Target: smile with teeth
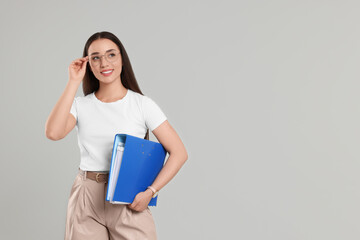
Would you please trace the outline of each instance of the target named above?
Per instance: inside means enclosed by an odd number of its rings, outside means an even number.
[[[108,71],[100,72],[103,73],[107,74],[112,72],[114,70],[110,70]]]

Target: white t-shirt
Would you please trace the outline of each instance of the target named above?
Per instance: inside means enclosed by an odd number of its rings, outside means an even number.
[[[78,145],[80,149],[81,158],[79,167],[83,170],[90,171],[109,171],[112,153],[114,139],[116,134],[120,133],[129,134],[137,137],[144,138],[148,127],[151,132],[167,119],[165,115],[158,105],[150,98],[128,89],[127,94],[121,99],[117,101],[108,103],[103,102],[96,98],[94,92],[85,96],[75,97],[70,112],[76,119],[76,127],[78,138]]]

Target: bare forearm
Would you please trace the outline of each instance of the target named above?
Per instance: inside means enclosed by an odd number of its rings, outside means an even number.
[[[61,136],[61,135],[65,130],[66,125],[68,116],[80,82],[68,81],[64,91],[56,104],[50,114],[46,122],[45,129],[46,136],[55,137]]]
[[[155,189],[159,191],[161,189],[174,177],[183,165],[187,159],[187,155],[182,153],[174,153],[169,155],[169,157],[155,180],[151,186],[155,188]]]

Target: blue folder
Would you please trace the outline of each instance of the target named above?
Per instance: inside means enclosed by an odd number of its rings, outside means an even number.
[[[131,204],[138,193],[146,190],[153,182],[164,165],[166,154],[167,153],[162,144],[130,135],[126,134],[116,134],[114,141],[111,162],[107,189],[106,200],[114,204]],[[157,206],[157,196],[151,200],[147,206]],[[116,156],[117,154],[120,154],[117,159]],[[119,150],[119,149],[121,149],[121,155]],[[116,169],[119,169],[117,173]]]

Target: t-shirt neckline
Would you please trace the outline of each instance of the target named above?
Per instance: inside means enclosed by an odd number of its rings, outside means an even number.
[[[93,99],[95,99],[95,101],[100,103],[103,104],[110,104],[121,103],[125,101],[128,97],[130,93],[131,90],[129,89],[127,89],[127,92],[125,96],[121,99],[111,102],[104,102],[98,99],[95,94],[95,90],[92,94],[93,95]]]

